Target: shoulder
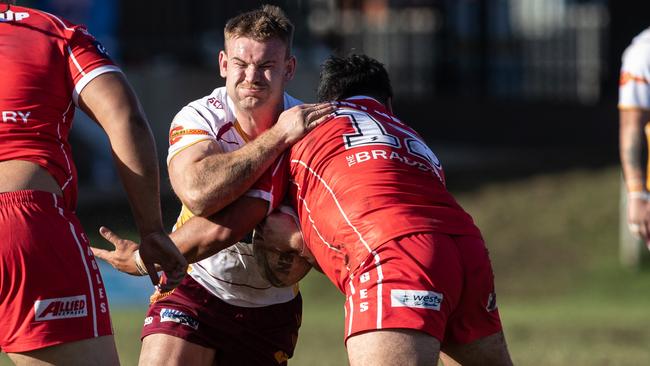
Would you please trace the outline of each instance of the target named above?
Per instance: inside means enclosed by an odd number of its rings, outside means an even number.
[[[68,40],[78,35],[92,37],[84,25],[75,24],[64,18],[54,14],[45,11],[23,7],[17,7],[16,11],[24,12],[22,16],[27,23],[40,29],[43,29],[48,31],[54,35],[66,40]]]
[[[650,29],[647,29],[636,37],[634,39],[631,44],[627,47],[623,53],[622,57],[623,65],[625,66],[631,64],[650,64]]]
[[[174,120],[181,119],[185,119],[189,117],[202,120],[206,123],[216,126],[222,125],[228,122],[230,117],[232,114],[229,110],[225,88],[217,88],[212,93],[189,103],[178,112]]]

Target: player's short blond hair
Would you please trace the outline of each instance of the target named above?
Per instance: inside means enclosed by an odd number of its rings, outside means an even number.
[[[281,40],[287,47],[287,58],[291,53],[294,29],[293,25],[284,12],[279,7],[270,5],[264,5],[258,9],[241,14],[229,20],[226,24],[224,30],[224,35],[226,42],[230,39],[245,37],[258,41],[266,41],[270,39],[277,38]]]

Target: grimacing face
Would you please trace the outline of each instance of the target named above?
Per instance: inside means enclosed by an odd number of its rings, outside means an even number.
[[[281,102],[286,84],[294,75],[296,62],[293,56],[287,57],[286,45],[279,38],[274,38],[264,41],[256,41],[250,38],[240,37],[227,39],[225,46],[226,50],[220,52],[219,57],[220,75],[226,79],[226,87],[229,96],[240,109],[249,111],[269,105],[276,105]]]

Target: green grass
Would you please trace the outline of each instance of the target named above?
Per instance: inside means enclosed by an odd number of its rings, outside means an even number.
[[[535,176],[515,182],[486,185],[474,191],[457,194],[459,201],[471,213],[482,230],[490,250],[495,271],[500,310],[511,352],[515,363],[522,366],[553,365],[650,365],[650,271],[634,272],[622,268],[618,263],[618,204],[619,174],[616,168]],[[345,365],[346,359],[343,344],[343,298],[322,275],[312,272],[302,284],[304,303],[304,320],[296,353],[291,365]],[[134,310],[112,309],[119,351],[124,365],[136,365],[139,348],[138,338],[144,309]],[[0,357],[0,365],[5,365],[7,360]],[[450,183],[453,190],[453,176]]]

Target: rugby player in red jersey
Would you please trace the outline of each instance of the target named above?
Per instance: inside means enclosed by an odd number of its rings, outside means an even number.
[[[141,238],[140,252],[146,267],[153,269],[156,262],[167,273],[167,283],[161,286],[170,290],[182,280],[188,264],[163,230],[160,208],[158,163],[153,138],[137,98],[118,67],[111,61],[105,50],[85,29],[49,13],[14,5],[14,1],[3,1],[0,5],[0,113],[0,286],[0,348],[17,364],[57,364],[114,365],[119,363],[111,328],[107,298],[101,276],[85,235],[74,212],[77,198],[77,176],[68,139],[75,107],[79,107],[100,124],[109,137],[117,165],[129,199]],[[158,277],[152,269],[152,281],[158,285]]]
[[[259,230],[261,244],[272,248],[293,250],[312,260],[346,296],[345,338],[350,365],[436,365],[440,356],[445,364],[480,365],[512,365],[496,304],[493,274],[487,250],[478,228],[446,189],[444,172],[438,159],[415,131],[396,117],[391,110],[392,92],[388,75],[380,63],[366,56],[355,55],[345,58],[330,58],[323,66],[319,89],[319,100],[340,100],[335,117],[319,126],[291,148],[288,158],[289,187],[288,200],[296,211],[299,228],[290,220],[282,220],[273,214]],[[211,219],[193,218],[171,236],[183,253],[199,253],[224,247],[230,242],[229,232],[243,226],[248,228],[264,218],[266,205],[249,197],[243,197]],[[128,248],[131,244],[112,235],[105,235],[117,248],[117,252],[97,254],[115,266],[128,272],[135,271]],[[293,239],[299,229],[303,234],[305,248]],[[294,243],[290,249],[283,243]]]

